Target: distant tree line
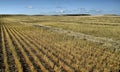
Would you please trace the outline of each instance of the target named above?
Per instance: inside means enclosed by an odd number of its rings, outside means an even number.
[[[92,16],[89,14],[65,14],[62,16]]]
[[[0,17],[7,17],[18,16],[26,16],[28,15],[20,14],[15,14],[17,15],[13,14],[0,14]]]

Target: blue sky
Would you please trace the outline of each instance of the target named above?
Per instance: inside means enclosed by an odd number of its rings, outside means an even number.
[[[96,15],[97,14],[120,14],[120,0],[0,0],[0,14],[31,14],[29,15],[36,14],[58,14],[73,13],[88,13]]]

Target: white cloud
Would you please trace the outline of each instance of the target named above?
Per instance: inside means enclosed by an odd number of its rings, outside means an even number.
[[[62,10],[57,10],[56,13],[65,13],[65,10],[61,9]]]
[[[98,9],[92,9],[88,11],[91,13],[99,14],[102,13],[102,10]]]
[[[33,6],[32,5],[28,5],[27,8],[29,9],[33,9]]]
[[[60,13],[64,13],[64,10],[60,10]]]

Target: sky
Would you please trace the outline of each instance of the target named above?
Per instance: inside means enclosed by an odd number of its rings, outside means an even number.
[[[94,15],[109,14],[119,14],[120,16],[120,0],[0,0],[0,14],[26,14],[30,15],[39,14],[45,14],[49,15],[54,14],[81,14],[85,13]]]

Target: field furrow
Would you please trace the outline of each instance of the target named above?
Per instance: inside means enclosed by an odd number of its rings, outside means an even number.
[[[46,57],[46,54],[45,53],[44,54],[42,50],[40,50],[39,51],[36,48],[42,48],[41,46],[37,47],[33,45],[29,45],[33,47],[33,50],[32,51],[35,51],[35,54],[37,52],[37,56],[39,56],[39,59],[40,57],[43,57],[43,60],[41,59],[43,61],[44,64],[46,63],[47,65],[46,67],[48,67],[48,69],[51,69],[51,71],[54,65],[51,65],[51,64],[53,64],[51,61],[48,62],[47,60],[50,60]],[[47,63],[51,62],[50,66]],[[34,42],[31,42],[33,44]],[[20,34],[19,32],[18,34]],[[45,58],[47,58],[46,60]],[[46,61],[45,63],[44,61]],[[43,60],[45,60],[43,61]],[[17,33],[16,33],[17,34]],[[27,39],[27,38],[26,38]],[[28,41],[29,41],[29,40]],[[28,42],[29,43],[29,42]],[[36,45],[36,44],[35,45]],[[45,58],[44,58],[45,57]],[[57,68],[57,67],[56,68]]]
[[[8,68],[10,72],[14,71],[17,72],[18,72],[18,70],[16,66],[14,58],[12,52],[10,48],[12,46],[9,46],[9,43],[7,39],[5,30],[4,29],[2,25],[3,34],[4,40],[3,45],[4,43],[3,48],[5,45],[5,49],[2,51],[4,51],[4,55],[6,55],[7,59],[5,58],[7,60],[4,60],[5,63],[8,64]],[[7,64],[6,66],[7,69]],[[6,63],[6,62],[7,62],[8,63]]]
[[[28,54],[31,58],[30,58],[33,63],[33,65],[36,67],[34,68],[38,70],[36,71],[42,71],[40,70],[45,71],[47,71],[47,69],[45,69],[45,68],[41,63],[38,58],[39,57],[35,57],[37,56],[33,53],[35,52],[31,50],[33,48],[28,45],[30,44],[24,43],[27,41],[23,41],[27,39],[22,38],[19,37],[19,35],[17,36],[16,37],[19,41],[21,44],[22,46],[23,44],[23,47]],[[10,30],[12,31],[14,30]],[[13,32],[13,33],[14,33],[15,32]],[[16,33],[16,35],[17,35],[17,34]],[[34,61],[33,62],[33,60],[34,60]]]
[[[0,24],[0,72],[4,72],[5,71],[4,60],[4,51],[3,53],[4,47],[2,47],[3,43],[3,39],[4,39],[2,35],[3,35],[2,32],[2,26]]]
[[[4,70],[6,72],[10,71],[9,70],[8,61],[7,52],[5,47],[4,36],[2,27],[1,25],[1,30],[2,42],[2,47],[0,47],[4,50],[2,50],[3,52],[4,62],[4,67],[5,65]]]
[[[39,55],[39,51],[42,51],[44,55],[44,54],[49,57],[48,58],[50,58],[50,60],[52,60],[56,64],[58,63],[59,65],[58,66],[60,67],[63,68],[62,70],[64,71],[64,70],[66,70],[66,71],[73,71],[74,68],[71,67],[70,65],[67,64],[64,60],[64,58],[61,58],[60,56],[56,55],[57,52],[55,52],[54,53],[52,52],[53,50],[52,49],[49,49],[49,47],[48,48],[40,46],[41,45],[34,41],[34,39],[32,40],[32,38],[30,38],[25,34],[18,33],[20,35],[24,36],[26,39],[28,39],[28,41],[30,41],[33,44],[32,46],[34,46],[34,48]],[[35,49],[35,48],[38,48],[38,50]],[[54,59],[57,58],[57,61]],[[52,53],[48,53],[48,52],[52,52]],[[38,50],[40,50],[38,51]],[[63,70],[63,69],[65,69]],[[16,31],[17,32],[17,31]],[[17,34],[17,33],[16,34]]]
[[[18,72],[23,72],[22,66],[21,65],[20,58],[19,58],[17,53],[15,49],[16,48],[13,44],[12,39],[10,37],[10,35],[9,35],[7,30],[6,29],[4,25],[3,24],[3,28],[5,32],[6,37],[8,44],[9,47],[11,51],[15,61],[16,66],[18,70]]]
[[[12,34],[12,33],[8,27],[6,27],[7,30],[10,36],[10,38],[11,38],[13,43],[16,48],[16,50],[20,59],[21,65],[22,63],[23,72],[35,72],[34,66],[33,65],[29,59],[26,53],[22,47],[17,39],[16,39],[14,34]]]

